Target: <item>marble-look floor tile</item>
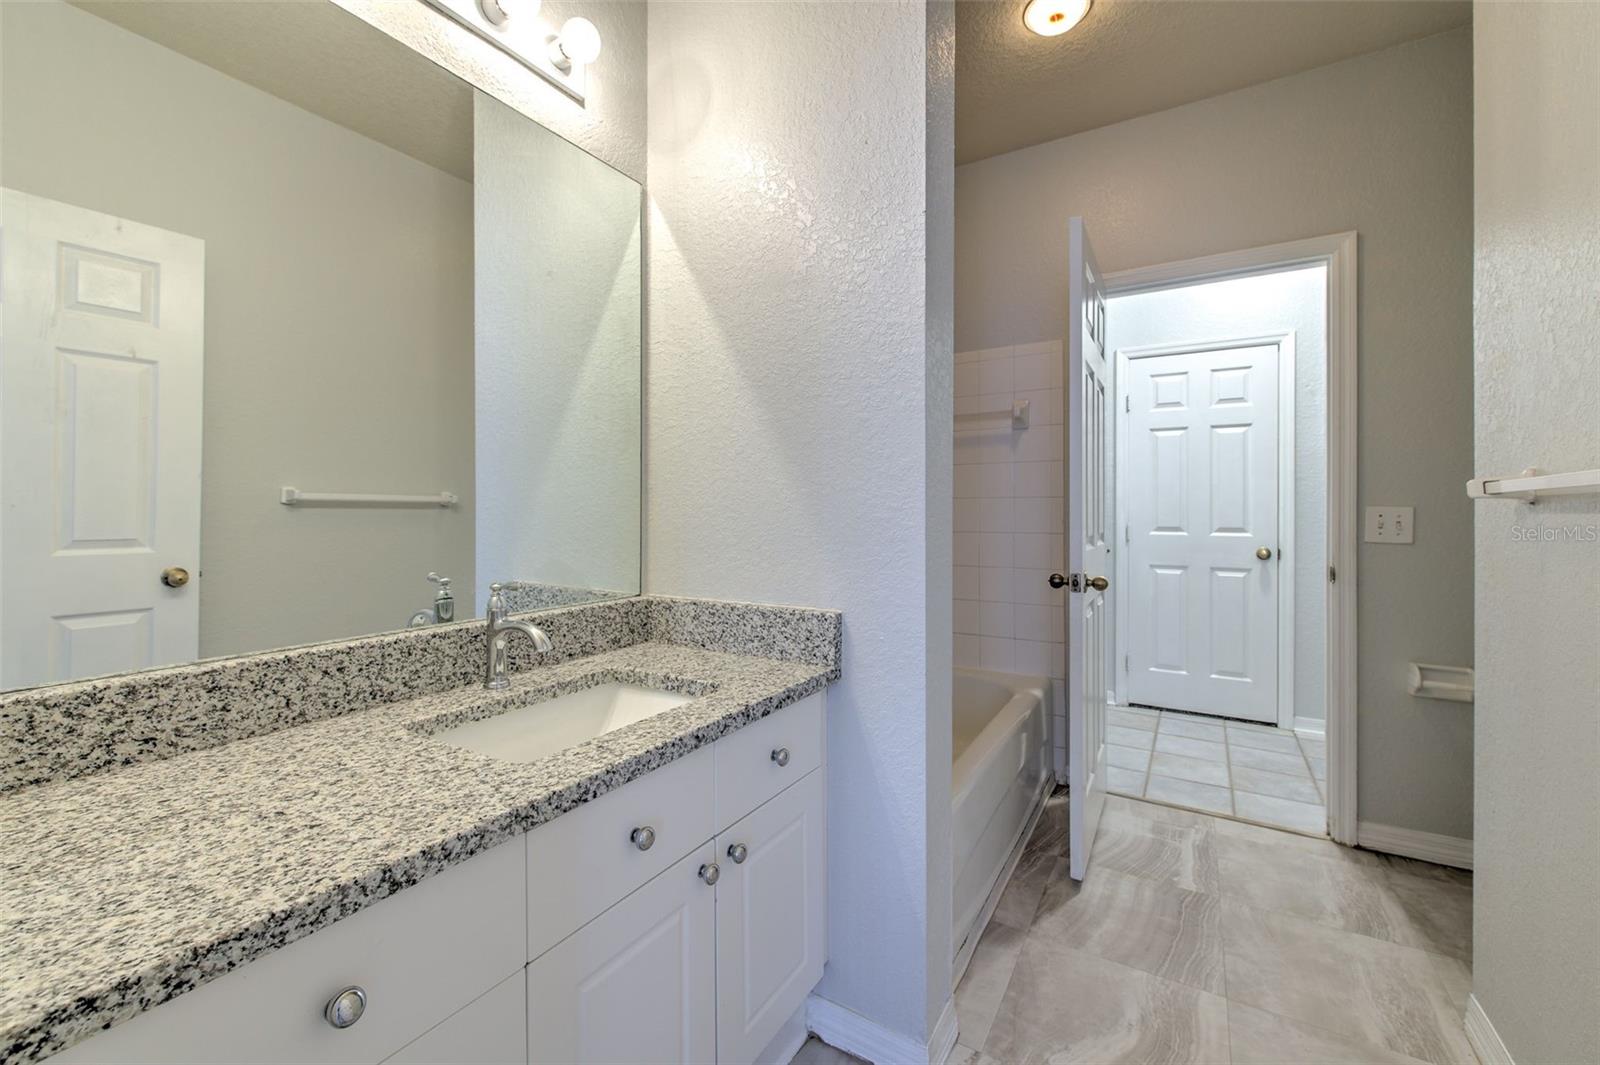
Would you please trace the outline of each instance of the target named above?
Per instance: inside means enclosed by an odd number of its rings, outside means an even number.
[[[1239,746],[1229,744],[1229,758],[1232,765],[1292,775],[1309,776],[1305,759],[1298,752],[1286,753]]]
[[[1472,957],[1472,890],[1470,884],[1398,873],[1391,868],[1385,870],[1387,887],[1398,908],[1405,916],[1408,932],[1404,941],[1433,953],[1470,961]]]
[[[1220,890],[1217,859],[1210,831],[1203,825],[1184,826],[1138,816],[1125,810],[1124,805],[1108,802],[1102,814],[1093,851],[1093,869],[1109,869],[1187,890],[1215,894]],[[1169,809],[1146,803],[1139,805],[1152,809]]]
[[[1027,931],[991,920],[979,941],[954,996],[958,1021],[959,1037],[979,1046],[983,1045],[1010,980],[1017,959],[1027,935]]]
[[[1228,740],[1231,746],[1274,751],[1298,756],[1301,751],[1295,736],[1292,732],[1267,732],[1228,726]]]
[[[1127,747],[1148,750],[1151,746],[1155,734],[1145,729],[1129,728],[1107,724],[1105,739],[1107,743]]]
[[[1419,1060],[1381,1046],[1354,1040],[1339,1031],[1319,1028],[1230,1001],[1228,1007],[1231,1051],[1233,1065],[1283,1065],[1290,1062],[1311,1063],[1318,1065],[1411,1065]]]
[[[1107,709],[1106,724],[1144,731],[1154,731],[1158,720],[1157,715],[1148,711],[1115,707]]]
[[[1147,769],[1151,756],[1148,748],[1137,748],[1108,743],[1106,746],[1108,766],[1138,771],[1142,772]]]
[[[1326,758],[1326,740],[1321,738],[1312,738],[1302,734],[1297,734],[1298,741],[1304,753],[1311,756]]]
[[[1226,748],[1223,743],[1166,734],[1158,731],[1155,741],[1155,751],[1163,753],[1176,754],[1199,759],[1225,763],[1227,758]]]
[[[1167,735],[1181,736],[1219,743],[1224,742],[1224,726],[1182,715],[1167,713],[1160,717],[1160,732]]]
[[[867,1065],[862,1060],[829,1045],[813,1035],[809,1037],[791,1060],[792,1065]]]
[[[1223,921],[1229,1000],[1430,1062],[1472,1062],[1459,1017],[1427,954],[1418,949],[1332,929],[1287,915],[1263,911],[1225,899]]]
[[[1429,960],[1445,991],[1458,1015],[1464,1015],[1472,988],[1472,975],[1470,963],[1459,958],[1447,957],[1435,954],[1428,954]]]
[[[1313,804],[1320,804],[1323,799],[1309,775],[1296,776],[1239,766],[1234,766],[1231,773],[1232,785],[1236,791],[1243,791]]]
[[[1320,783],[1325,783],[1327,779],[1327,765],[1326,758],[1307,753],[1306,760],[1310,767],[1313,777]]]
[[[1381,858],[1374,853],[1338,844],[1329,839],[1302,835],[1231,819],[1216,818],[1211,822],[1220,854],[1232,847],[1250,845],[1267,849],[1293,851],[1325,861],[1371,869],[1377,876]]]
[[[1225,787],[1229,785],[1229,771],[1225,763],[1200,759],[1157,751],[1150,764],[1150,771],[1154,774]]]
[[[1013,1065],[1092,1063],[1215,1063],[1228,1061],[1227,1008],[1224,998],[1071,948],[1051,937],[1033,936],[1025,944],[983,1051],[993,1059]]]
[[[1233,796],[1235,815],[1249,820],[1311,833],[1325,834],[1327,830],[1326,810],[1319,804],[1312,804],[1236,790]]]
[[[1384,878],[1370,865],[1341,861],[1219,836],[1215,844],[1222,894],[1257,910],[1282,913],[1342,931],[1414,946],[1407,916],[1390,894]]]
[[[958,1041],[946,1065],[1003,1065],[995,1059],[970,1046]],[[964,1032],[961,1037],[966,1037]]]
[[[1147,798],[1186,807],[1228,815],[1233,814],[1232,793],[1226,788],[1173,778],[1152,776],[1146,785],[1145,794]]]
[[[1223,991],[1223,960],[1220,932],[1220,897],[1118,872],[1093,860],[1083,883],[1070,880],[1063,860],[1057,874],[1051,878],[1034,920],[1029,939],[1049,941],[1218,995]]]
[[[1146,777],[1145,771],[1125,769],[1114,766],[1108,766],[1106,773],[1108,791],[1134,797],[1142,795]]]

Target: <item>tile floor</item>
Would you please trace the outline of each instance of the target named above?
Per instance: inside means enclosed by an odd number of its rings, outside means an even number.
[[[1080,886],[1066,876],[1066,793],[1055,793],[956,991],[960,1042],[951,1060],[959,1065],[1008,1065],[1032,1062],[1363,1063],[1475,1063],[1461,1023],[1470,986],[1471,875],[1456,870],[1345,848],[1327,841],[1116,796],[1107,799],[1088,879]],[[849,1065],[856,1060],[813,1039],[794,1060],[802,1065]]]
[[[1121,707],[1107,710],[1108,790],[1119,794],[1319,835],[1326,833],[1325,787],[1326,755],[1325,743],[1274,727],[1177,712]]]

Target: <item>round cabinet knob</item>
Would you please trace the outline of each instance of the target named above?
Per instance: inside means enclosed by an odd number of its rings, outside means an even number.
[[[1272,556],[1272,552],[1267,546],[1260,546],[1255,553],[1257,558],[1264,561],[1269,560]]]
[[[741,843],[731,844],[727,849],[728,857],[736,864],[742,864],[746,859],[748,855],[748,851],[747,846]]]
[[[784,746],[771,751],[771,761],[780,767],[786,767],[790,761],[790,750]]]
[[[1102,576],[1097,576],[1089,579],[1087,582],[1090,587],[1097,591],[1105,591],[1109,586],[1109,580]]]
[[[324,1014],[329,1024],[338,1029],[348,1028],[356,1023],[362,1016],[367,1004],[367,996],[363,988],[356,986],[351,986],[342,990],[329,999],[325,1007]]]
[[[1051,573],[1047,581],[1051,587],[1057,589],[1064,587],[1067,583],[1066,577],[1059,573]]]
[[[651,826],[643,826],[634,829],[629,838],[639,851],[648,851],[653,845],[657,835]]]
[[[183,567],[169,567],[163,570],[160,577],[161,583],[170,588],[180,588],[186,585],[190,579],[190,573]]]
[[[708,885],[715,885],[720,878],[720,867],[715,863],[707,863],[700,866],[698,876]]]

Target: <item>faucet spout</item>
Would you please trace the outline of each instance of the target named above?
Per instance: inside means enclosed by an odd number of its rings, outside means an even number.
[[[503,585],[497,583],[491,585],[491,593],[486,613],[486,661],[484,687],[490,690],[504,689],[509,686],[507,636],[513,632],[524,633],[532,642],[537,653],[544,653],[552,650],[552,644],[545,632],[531,622],[509,618],[501,593]]]

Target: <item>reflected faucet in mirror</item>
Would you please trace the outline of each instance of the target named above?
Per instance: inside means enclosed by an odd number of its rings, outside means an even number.
[[[536,651],[542,653],[550,651],[553,645],[543,630],[530,622],[508,618],[506,605],[501,593],[503,589],[518,587],[517,582],[491,584],[486,614],[486,635],[487,643],[484,688],[492,691],[509,687],[507,672],[508,661],[507,636],[512,632],[522,632],[532,640]]]
[[[420,627],[451,622],[455,619],[454,597],[450,589],[451,578],[442,576],[435,572],[428,572],[427,580],[438,585],[432,609],[419,611],[413,614],[408,623],[408,627]]]

